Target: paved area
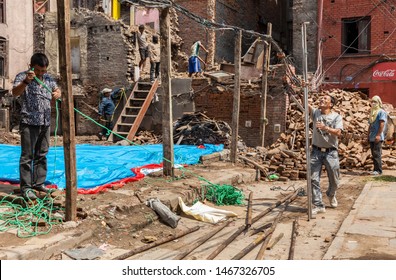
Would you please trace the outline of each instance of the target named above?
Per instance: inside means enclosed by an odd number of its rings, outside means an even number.
[[[349,214],[342,224],[324,258],[325,259],[396,259],[396,198],[396,182],[372,181],[366,184],[361,194],[355,203]]]

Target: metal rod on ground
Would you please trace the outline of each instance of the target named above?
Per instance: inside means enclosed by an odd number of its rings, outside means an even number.
[[[261,100],[261,112],[260,125],[261,135],[260,133],[261,141],[261,146],[264,147],[265,141],[265,136],[266,116],[267,97],[268,87],[268,76],[270,61],[271,44],[269,41],[268,44],[264,49],[265,49],[265,55],[263,56],[262,79],[262,86],[261,93],[262,91]],[[268,22],[267,27],[267,35],[271,37],[272,33],[272,24]]]
[[[230,156],[231,162],[235,164],[237,160],[237,152],[238,134],[240,106],[240,82],[241,56],[242,31],[240,29],[236,34],[234,56],[235,69],[234,84],[233,104],[232,127],[231,150],[231,154]]]
[[[177,260],[181,260],[183,259],[194,250],[200,246],[216,234],[230,224],[233,220],[229,220],[222,225],[217,227],[211,232],[199,239],[196,243],[192,244],[189,248],[187,248],[175,257],[172,259]]]
[[[304,91],[304,98],[305,120],[305,138],[306,164],[306,168],[307,189],[308,218],[309,221],[312,217],[312,194],[311,177],[311,173],[310,162],[311,164],[310,156],[309,133],[309,114],[308,95],[308,91],[307,70],[308,72],[307,59],[308,54],[307,47],[307,40],[306,35],[307,37],[306,28],[308,22],[304,22],[302,25],[302,38],[303,60],[303,69]]]
[[[271,240],[271,241],[266,248],[266,250],[270,250],[284,237],[284,233],[280,233],[276,238]]]
[[[251,243],[236,255],[231,259],[234,260],[239,260],[247,254],[252,250],[259,244],[264,240],[267,238],[270,233],[270,230],[266,230],[265,232],[258,237]]]
[[[216,248],[215,251],[210,254],[207,258],[209,260],[213,259],[237,237],[246,229],[246,225],[242,225],[225,241]],[[269,207],[265,210],[253,218],[252,219],[252,224],[254,223],[270,212],[275,208],[282,204],[284,202],[288,199],[294,196],[297,196],[298,192],[298,190],[293,193],[285,197]]]
[[[252,221],[252,204],[253,192],[250,192],[249,195],[247,211],[246,222],[246,228],[247,228],[251,227]]]
[[[112,259],[115,260],[123,260],[130,257],[134,255],[148,250],[155,247],[174,240],[193,232],[194,232],[200,229],[200,227],[198,226],[193,227],[193,228],[178,232],[177,233],[173,235],[146,245],[136,248],[128,252],[114,258]]]
[[[262,232],[266,229],[271,227],[272,225],[272,223],[267,223],[257,228],[252,230],[250,234],[250,236],[254,235],[260,232]]]
[[[296,238],[298,234],[298,228],[299,224],[298,223],[298,219],[295,219],[293,222],[292,235],[291,239],[291,243],[290,247],[288,260],[293,260],[294,258],[294,254],[295,248]]]
[[[269,230],[269,234],[267,238],[264,241],[256,257],[256,260],[262,260],[264,257],[266,249],[274,231],[282,216],[284,212],[287,208],[290,203],[295,200],[298,194],[298,192],[297,190],[294,194],[293,192],[293,196],[285,202],[284,208],[280,211]]]

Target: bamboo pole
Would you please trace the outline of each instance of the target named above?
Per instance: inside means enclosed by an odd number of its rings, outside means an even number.
[[[275,239],[271,240],[271,241],[266,248],[266,250],[270,250],[284,237],[284,233],[280,233]]]
[[[252,204],[253,192],[250,192],[249,195],[247,210],[246,223],[246,228],[247,228],[251,227],[252,221]]]
[[[199,225],[194,227],[183,231],[182,231],[162,239],[158,240],[154,242],[134,249],[121,255],[114,258],[112,259],[115,260],[123,260],[132,256],[139,253],[146,251],[150,249],[179,238],[196,231],[200,229]]]
[[[212,237],[223,229],[230,224],[233,220],[229,220],[222,225],[217,227],[211,232],[201,238],[195,243],[191,245],[187,248],[185,249],[179,254],[175,257],[172,259],[176,260],[180,260],[184,259],[187,255],[200,246]]]
[[[296,238],[298,234],[298,228],[299,224],[298,223],[298,219],[295,219],[293,222],[292,235],[291,239],[291,243],[290,247],[288,260],[292,260],[294,259],[294,255],[295,249]]]
[[[247,254],[252,250],[259,244],[264,240],[267,238],[270,233],[270,230],[266,230],[265,232],[258,237],[251,243],[231,259],[234,260],[239,260]]]
[[[246,225],[242,225],[225,241],[216,248],[215,251],[210,254],[207,258],[208,260],[212,260],[213,259],[222,251],[237,237],[246,229]],[[252,224],[256,222],[264,216],[280,205],[288,199],[291,199],[292,197],[296,197],[299,191],[300,190],[296,190],[295,192],[280,200],[275,203],[263,211],[253,218],[252,219]]]
[[[292,197],[285,202],[284,208],[280,211],[272,225],[270,229],[269,230],[269,234],[268,236],[263,243],[256,257],[256,260],[262,260],[264,257],[265,252],[269,242],[275,229],[281,218],[284,212],[287,208],[290,203],[297,197],[298,192],[294,192]]]

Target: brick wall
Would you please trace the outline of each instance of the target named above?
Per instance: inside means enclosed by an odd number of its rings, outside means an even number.
[[[336,87],[358,89],[362,89],[367,90],[370,96],[377,94],[384,98],[382,100],[396,105],[396,99],[393,94],[396,89],[394,82],[372,82],[371,78],[373,62],[385,57],[396,58],[395,43],[396,45],[396,33],[393,33],[394,29],[394,23],[392,19],[396,13],[389,2],[378,1],[376,7],[371,0],[350,0],[346,1],[334,0],[334,2],[328,1],[324,1],[323,22],[323,38],[325,38],[323,52],[323,68],[325,72],[324,81]],[[341,43],[342,41],[342,19],[347,18],[358,18],[370,15],[371,19],[370,29],[371,28],[370,36],[371,42],[369,47],[371,50],[371,54],[343,54]]]
[[[194,79],[192,85],[193,88],[196,92],[194,96],[195,107],[197,111],[204,111],[211,118],[224,121],[232,125],[233,96],[233,90],[223,88],[214,86],[209,86],[208,80],[204,79]],[[269,80],[269,88],[267,102],[267,114],[268,124],[266,127],[265,142],[265,146],[270,145],[277,140],[281,133],[286,130],[286,115],[289,102],[288,97],[284,92],[283,85],[281,80],[282,72],[278,71],[271,74]],[[250,86],[246,84],[241,87],[241,99],[239,119],[239,134],[248,146],[254,147],[260,145],[260,113],[261,95],[259,86]],[[276,124],[280,125],[280,132],[276,133],[274,130]]]

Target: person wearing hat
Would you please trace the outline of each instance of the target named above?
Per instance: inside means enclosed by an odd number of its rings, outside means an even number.
[[[102,140],[102,136],[106,136],[106,140],[108,138],[113,127],[113,114],[115,109],[115,105],[111,97],[111,94],[112,90],[108,88],[106,88],[102,90],[102,92],[103,96],[100,104],[99,105],[99,109],[98,113],[99,113],[101,119],[105,121],[105,128],[103,128],[101,132],[98,134],[99,140]]]
[[[382,108],[382,102],[380,96],[373,96],[371,99],[371,109],[369,117],[369,121],[368,140],[370,144],[370,148],[373,160],[374,165],[374,169],[372,175],[382,175],[382,144],[385,138],[384,131],[387,121],[387,114]]]

